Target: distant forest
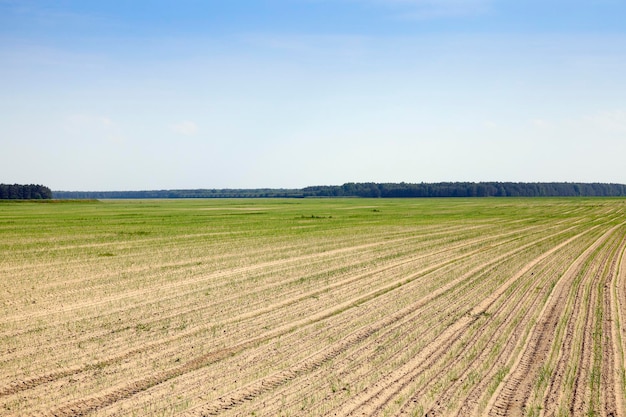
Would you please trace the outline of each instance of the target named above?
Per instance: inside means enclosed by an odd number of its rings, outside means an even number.
[[[0,199],[22,200],[37,199],[50,199],[54,196],[52,192],[47,186],[31,184],[27,185],[11,184],[13,185],[5,184],[0,184]]]
[[[354,197],[387,198],[466,197],[614,197],[626,197],[626,185],[601,183],[525,183],[503,182],[478,182],[403,183],[348,183],[337,186],[312,186],[299,189],[200,189],[178,190],[88,192],[66,191],[53,191],[53,197],[59,199],[127,199],[176,198],[294,198],[317,197]]]

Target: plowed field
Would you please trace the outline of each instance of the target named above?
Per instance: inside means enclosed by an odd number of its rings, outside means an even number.
[[[626,201],[621,199],[449,199],[417,200],[351,199],[297,200],[175,200],[0,204],[0,416],[435,416],[626,416]]]

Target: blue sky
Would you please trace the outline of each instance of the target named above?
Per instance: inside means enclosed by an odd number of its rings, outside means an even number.
[[[626,183],[626,2],[614,0],[579,1],[423,0],[91,1],[0,1],[0,183],[42,183],[56,190],[136,190],[140,189],[292,187],[362,181],[393,182],[482,181],[565,181]]]

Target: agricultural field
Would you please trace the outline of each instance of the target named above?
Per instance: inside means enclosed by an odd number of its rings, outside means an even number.
[[[491,416],[626,416],[626,199],[261,199],[257,200],[151,200],[45,203],[0,203],[0,416]]]

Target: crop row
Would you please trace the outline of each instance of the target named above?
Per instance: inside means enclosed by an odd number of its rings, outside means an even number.
[[[4,235],[0,275],[5,292],[0,305],[4,319],[0,327],[0,415],[334,415],[624,415],[625,271],[623,257],[626,246],[625,204],[620,200],[347,200],[216,202],[105,203],[79,208],[70,205],[20,210],[9,205],[0,208],[0,232]],[[40,210],[62,210],[45,218]],[[18,224],[30,233],[19,233]]]

